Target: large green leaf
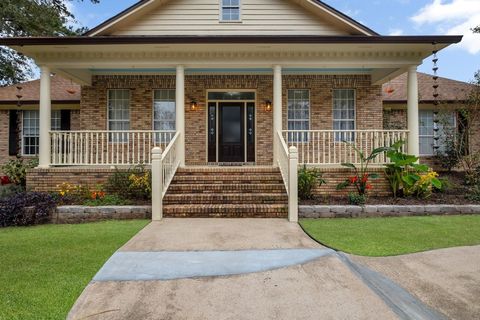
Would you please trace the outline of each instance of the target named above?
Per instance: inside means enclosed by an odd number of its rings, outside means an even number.
[[[375,173],[373,173],[369,175],[369,178],[374,179],[378,179],[380,177],[379,174]]]
[[[356,166],[354,164],[350,163],[342,163],[341,165],[345,167],[356,169]]]
[[[402,181],[406,183],[408,186],[412,186],[421,178],[418,175],[414,174],[409,174],[402,177]]]
[[[438,189],[441,189],[442,187],[442,183],[439,179],[435,178],[434,177],[431,181],[433,186]]]

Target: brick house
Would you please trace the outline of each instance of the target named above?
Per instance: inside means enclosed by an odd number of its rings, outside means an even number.
[[[38,190],[51,190],[61,181],[88,183],[104,181],[114,166],[127,166],[152,163],[152,147],[162,147],[165,172],[163,178],[167,191],[164,200],[166,213],[173,215],[199,214],[204,215],[223,215],[283,216],[286,210],[285,198],[278,186],[284,184],[290,200],[293,193],[288,186],[289,175],[288,162],[296,148],[299,163],[322,167],[331,181],[344,178],[347,173],[340,166],[342,162],[358,162],[354,152],[342,140],[352,141],[366,152],[399,139],[408,140],[408,153],[419,154],[418,88],[416,67],[431,54],[461,40],[461,36],[383,36],[318,0],[231,0],[179,1],[143,0],[79,37],[1,38],[0,42],[34,59],[41,68],[39,128],[39,167],[29,172],[28,186]],[[51,130],[53,91],[52,72],[82,85],[77,130]],[[408,71],[407,128],[385,130],[382,100],[382,85]],[[217,195],[197,194],[202,190],[225,192]],[[332,192],[334,182],[318,192]],[[387,159],[378,158],[375,165],[382,165]],[[226,186],[217,190],[219,184]]]

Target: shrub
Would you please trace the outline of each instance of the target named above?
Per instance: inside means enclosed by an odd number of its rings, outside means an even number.
[[[23,159],[15,159],[13,160],[9,160],[6,164],[2,166],[2,170],[8,178],[10,182],[19,185],[26,186],[26,171],[37,166],[38,166],[38,159],[34,159],[26,161]]]
[[[4,186],[0,188],[0,200],[3,199],[7,198],[15,194],[24,192],[25,190],[23,186],[12,184],[8,184],[10,185],[4,185]]]
[[[102,197],[98,197],[94,199],[90,199],[83,202],[83,205],[88,206],[116,206],[129,205],[130,203],[129,201],[122,198],[117,195],[105,195]]]
[[[63,205],[74,204],[78,204],[90,198],[90,191],[87,186],[79,185],[75,185],[67,183],[62,183],[61,185],[57,186],[58,190],[58,195],[59,203]]]
[[[151,171],[145,170],[143,166],[138,166],[124,170],[120,170],[117,168],[112,176],[107,180],[106,189],[108,192],[116,194],[122,198],[134,200],[137,199],[147,200],[151,198]]]
[[[467,199],[471,201],[478,202],[480,202],[480,185],[476,185],[472,187],[471,187],[465,197]]]
[[[341,165],[354,170],[354,175],[350,177],[343,182],[337,185],[337,190],[342,190],[350,186],[355,186],[358,195],[366,199],[367,194],[369,190],[374,189],[369,179],[377,179],[380,175],[373,173],[374,174],[369,173],[369,166],[370,162],[376,158],[380,154],[388,150],[386,147],[382,147],[375,149],[367,156],[360,150],[352,144],[349,143],[357,154],[360,161],[360,165],[358,168],[355,164],[349,163],[343,163]]]
[[[442,188],[442,184],[438,178],[438,173],[430,169],[427,173],[420,174],[419,179],[412,185],[405,188],[406,195],[414,195],[420,198],[427,198],[431,196],[433,192],[434,188],[440,189]]]
[[[316,187],[326,183],[326,182],[323,178],[323,173],[318,169],[313,168],[309,169],[304,165],[298,172],[298,195],[300,199],[304,200],[313,199],[313,189]]]
[[[56,206],[55,196],[47,193],[27,192],[13,194],[5,199],[0,200],[0,227],[13,226],[23,226],[36,224],[40,222],[45,218],[49,216]]]
[[[362,206],[366,204],[367,197],[365,194],[363,195],[353,193],[349,193],[348,198],[349,204],[354,205]]]

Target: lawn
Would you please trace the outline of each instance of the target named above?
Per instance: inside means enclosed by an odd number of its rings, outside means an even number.
[[[71,225],[49,225],[21,228],[10,228],[0,229],[0,319],[64,319],[77,298],[98,270],[113,253],[149,222],[145,220],[115,221],[87,224]]]
[[[304,219],[299,222],[308,234],[319,242],[335,249],[352,254],[367,256],[388,256],[405,254],[443,248],[459,246],[480,245],[480,216],[428,216],[424,217],[377,218],[355,219]]]

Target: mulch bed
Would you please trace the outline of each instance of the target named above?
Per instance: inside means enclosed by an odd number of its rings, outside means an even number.
[[[447,180],[449,185],[444,193],[434,193],[430,198],[424,199],[419,199],[414,197],[400,198],[395,199],[392,197],[378,197],[372,196],[368,198],[367,205],[425,205],[448,204],[461,205],[474,204],[478,205],[480,202],[475,202],[465,198],[469,191],[469,188],[463,184],[464,178],[463,173],[455,172],[451,173],[442,173],[440,177]],[[300,205],[348,205],[347,197],[340,197],[325,196],[321,197],[317,197],[312,200],[300,200]]]

